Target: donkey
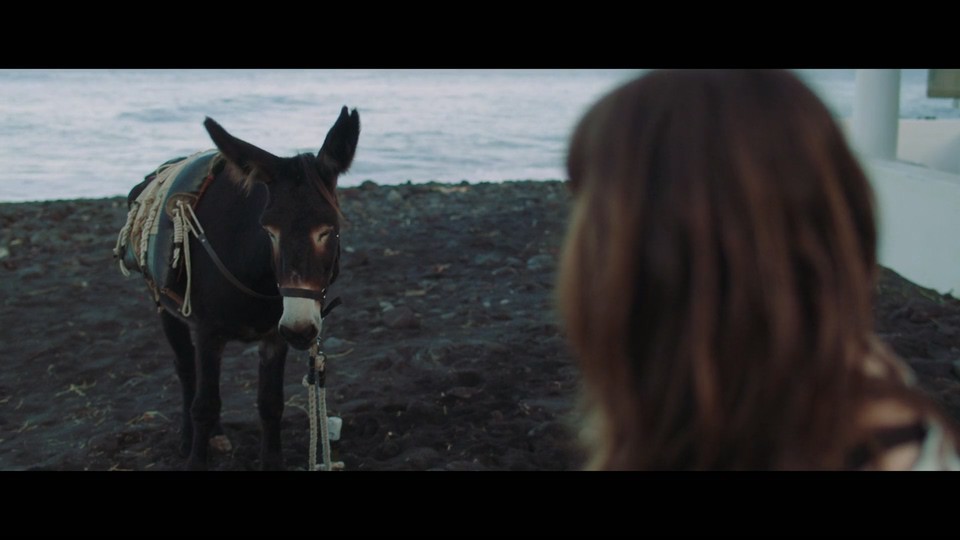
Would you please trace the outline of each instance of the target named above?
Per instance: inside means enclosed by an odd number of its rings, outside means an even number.
[[[289,346],[305,351],[320,333],[325,290],[337,279],[339,268],[341,214],[336,193],[337,178],[352,165],[360,130],[359,114],[344,107],[316,156],[307,153],[284,159],[233,136],[209,116],[203,124],[226,163],[212,174],[194,210],[209,243],[232,278],[205,252],[197,238],[189,237],[192,258],[192,312],[187,318],[167,303],[160,312],[161,326],[175,354],[175,367],[181,384],[183,400],[180,451],[191,471],[207,469],[209,440],[220,428],[221,402],[219,384],[222,354],[227,341],[259,341],[259,374],[257,404],[262,427],[261,468],[282,470],[281,419],[284,407],[283,384],[285,361]],[[187,291],[182,275],[169,285],[181,296]]]

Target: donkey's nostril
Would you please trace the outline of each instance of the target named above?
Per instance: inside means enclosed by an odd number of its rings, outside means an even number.
[[[318,333],[318,329],[311,324],[300,329],[294,330],[280,324],[279,329],[280,334],[290,345],[299,350],[306,350],[311,346]]]

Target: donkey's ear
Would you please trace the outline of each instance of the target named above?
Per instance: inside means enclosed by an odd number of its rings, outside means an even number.
[[[360,129],[360,121],[358,112],[354,109],[350,114],[344,105],[338,119],[328,133],[317,157],[320,165],[335,181],[335,176],[348,170],[353,160],[358,141]]]
[[[248,187],[250,182],[257,181],[269,184],[274,176],[279,158],[264,150],[231,135],[213,119],[206,117],[204,125],[214,143],[226,159],[242,173],[235,180]]]

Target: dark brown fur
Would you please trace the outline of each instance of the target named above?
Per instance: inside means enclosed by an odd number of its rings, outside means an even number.
[[[213,179],[196,211],[207,237],[228,270],[245,286],[263,295],[278,295],[278,285],[295,282],[296,286],[323,290],[336,280],[339,270],[339,239],[334,233],[323,239],[321,249],[310,231],[320,227],[339,232],[341,214],[336,196],[337,176],[349,168],[355,152],[360,129],[358,113],[344,107],[337,122],[330,130],[319,154],[280,158],[230,135],[209,117],[204,124],[216,145],[229,164]],[[280,422],[283,411],[283,372],[289,342],[302,350],[316,335],[316,329],[291,330],[277,327],[284,308],[280,297],[266,299],[250,296],[233,285],[218,271],[197,240],[191,236],[193,259],[192,293],[193,315],[188,321],[169,311],[160,313],[164,331],[176,355],[176,366],[183,393],[182,453],[189,456],[188,468],[206,469],[209,437],[219,431],[220,406],[219,383],[221,356],[227,340],[260,341],[260,376],[257,402],[263,429],[261,457],[263,468],[282,468]],[[269,228],[281,237],[275,247],[265,228]],[[184,282],[175,293],[183,295]]]

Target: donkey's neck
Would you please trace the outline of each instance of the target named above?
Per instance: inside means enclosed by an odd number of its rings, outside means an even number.
[[[268,236],[259,223],[259,217],[267,201],[267,191],[262,185],[255,185],[249,192],[240,188],[227,178],[218,177],[213,182],[199,205],[198,214],[206,229],[209,240],[226,267],[244,285],[262,294],[276,294],[276,281],[272,264],[271,243]]]

